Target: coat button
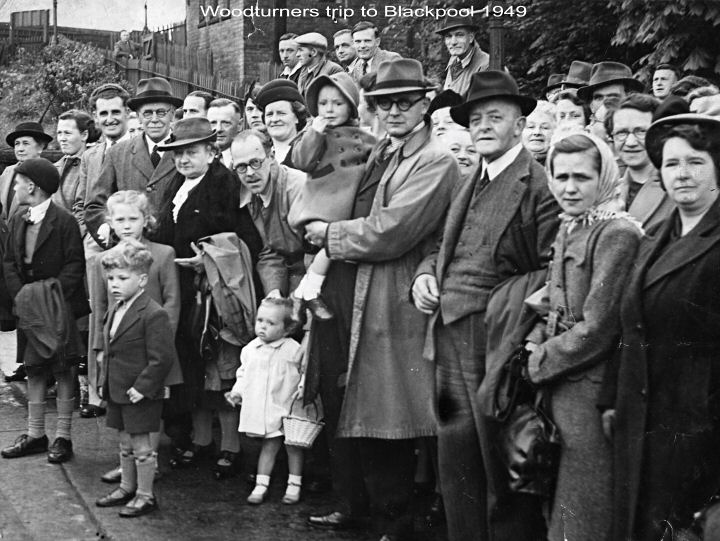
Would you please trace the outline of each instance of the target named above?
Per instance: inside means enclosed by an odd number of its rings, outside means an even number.
[[[640,391],[641,396],[646,397],[647,397],[648,393],[646,388],[642,388]]]
[[[641,323],[637,323],[636,326],[635,326],[638,331],[642,331],[643,327]]]
[[[153,192],[153,190],[154,190],[152,186],[147,186],[146,191],[149,192]]]

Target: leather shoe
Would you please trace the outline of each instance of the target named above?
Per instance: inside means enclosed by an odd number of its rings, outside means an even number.
[[[321,528],[336,530],[344,530],[358,527],[358,520],[343,513],[335,511],[326,515],[310,516],[308,517],[307,522],[310,526]]]
[[[48,439],[46,434],[39,438],[33,438],[26,434],[21,434],[15,441],[13,445],[5,448],[0,451],[0,455],[4,458],[16,458],[28,455],[42,453],[48,450]]]
[[[7,375],[5,377],[5,382],[20,382],[25,381],[26,377],[26,371],[24,365],[20,365],[13,374]]]
[[[318,321],[327,321],[334,318],[334,314],[332,312],[327,306],[323,300],[320,296],[316,297],[316,298],[305,301],[307,307],[310,311],[314,319]]]
[[[102,482],[110,484],[119,483],[121,480],[122,471],[120,466],[109,471],[104,474],[100,478]]]
[[[72,442],[65,438],[56,438],[48,450],[48,462],[56,464],[64,463],[71,459],[73,455]]]
[[[133,499],[119,511],[119,516],[125,518],[133,518],[145,515],[157,509],[158,507],[157,501],[155,497],[139,496],[136,495],[134,499]]]
[[[99,499],[95,502],[97,507],[109,507],[123,505],[132,500],[135,496],[135,492],[128,492],[124,489],[119,487]]]
[[[106,409],[102,407],[89,404],[84,404],[86,405],[81,406],[79,413],[80,417],[85,418],[95,418],[103,416],[106,414]]]

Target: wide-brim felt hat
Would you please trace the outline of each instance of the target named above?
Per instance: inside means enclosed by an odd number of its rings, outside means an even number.
[[[58,190],[60,182],[60,175],[58,170],[52,162],[44,158],[32,158],[21,162],[15,169],[15,174],[22,174],[29,178],[33,183],[49,194],[53,194]]]
[[[437,94],[431,101],[428,108],[427,115],[431,115],[436,111],[448,107],[453,107],[463,103],[463,97],[455,91],[448,89]]]
[[[561,82],[562,86],[574,88],[579,88],[587,85],[591,77],[592,69],[593,65],[591,63],[578,60],[574,60],[571,64],[566,77]]]
[[[138,83],[136,95],[128,100],[127,106],[135,112],[142,105],[146,103],[168,103],[176,107],[181,107],[183,103],[183,99],[172,95],[172,89],[170,84],[166,79],[159,77],[154,77],[146,79],[141,79]]]
[[[173,132],[168,142],[162,145],[158,145],[157,149],[161,151],[174,150],[189,146],[197,143],[208,142],[214,142],[216,139],[216,131],[212,129],[210,122],[206,118],[198,117],[193,117],[179,120],[174,125]]]
[[[515,80],[511,75],[504,71],[489,70],[473,74],[465,102],[450,109],[450,113],[453,120],[464,127],[468,127],[470,110],[478,103],[490,99],[505,99],[516,103],[520,108],[523,116],[527,116],[535,109],[537,102],[534,98],[520,94],[518,86]]]
[[[273,80],[262,86],[255,99],[253,100],[260,109],[264,110],[268,104],[278,101],[288,101],[290,102],[297,101],[303,104],[306,104],[304,97],[302,96],[296,83],[288,79],[279,78]]]
[[[560,87],[562,85],[562,81],[566,74],[560,73],[553,73],[548,78],[547,84],[544,90],[545,93]]]
[[[479,26],[473,22],[472,17],[447,17],[443,22],[441,28],[435,31],[435,33],[441,35],[452,30],[460,28],[469,28],[473,31],[479,31]]]
[[[359,90],[353,79],[348,73],[343,71],[335,73],[331,75],[321,75],[312,80],[306,91],[306,101],[308,109],[313,117],[318,116],[318,110],[317,103],[320,90],[327,85],[331,85],[338,89],[345,99],[349,102],[351,110],[351,118],[356,118],[358,115]]]
[[[382,62],[378,67],[376,80],[370,91],[364,93],[365,96],[378,96],[420,91],[427,92],[436,87],[425,79],[422,64],[417,60],[405,58],[397,58],[392,60]]]
[[[626,65],[621,63],[609,61],[605,61],[593,65],[590,78],[586,86],[578,87],[578,97],[583,100],[589,102],[595,89],[610,84],[624,84],[631,91],[643,92],[645,86],[638,80],[633,78],[631,69]]]
[[[46,144],[53,140],[53,137],[43,131],[43,126],[37,122],[24,122],[19,124],[15,127],[14,131],[6,136],[6,141],[9,146],[13,147],[16,139],[22,136],[29,136],[42,143]]]

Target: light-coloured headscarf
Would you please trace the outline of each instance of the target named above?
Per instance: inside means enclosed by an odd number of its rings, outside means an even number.
[[[625,205],[619,194],[621,181],[618,167],[613,153],[609,146],[601,139],[590,133],[579,129],[573,131],[565,132],[554,141],[548,152],[548,158],[545,165],[549,184],[552,180],[552,161],[556,154],[555,150],[558,143],[571,136],[581,136],[591,141],[598,151],[600,156],[600,166],[597,197],[588,210],[578,216],[572,216],[565,213],[560,213],[560,219],[567,225],[569,233],[576,225],[589,226],[597,222],[611,219],[624,218],[632,222],[642,231],[641,224],[623,209]]]

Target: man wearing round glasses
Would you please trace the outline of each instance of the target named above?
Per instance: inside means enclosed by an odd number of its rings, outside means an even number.
[[[622,100],[619,106],[606,121],[606,128],[611,137],[616,155],[626,166],[621,185],[621,195],[627,211],[647,229],[668,217],[674,206],[662,186],[659,174],[651,162],[645,146],[645,136],[660,102],[651,95],[635,93]]]
[[[88,230],[98,243],[105,246],[109,244],[109,228],[105,221],[105,203],[109,195],[120,190],[136,190],[146,192],[153,207],[160,210],[167,204],[172,180],[176,172],[172,155],[157,149],[168,139],[175,109],[183,106],[183,100],[172,95],[171,86],[166,79],[158,77],[139,80],[136,96],[127,101],[128,108],[138,113],[145,135],[120,142],[109,149],[97,182],[87,197],[85,209],[85,218]]]
[[[259,255],[257,266],[257,271],[263,285],[265,295],[287,295],[296,288],[304,273],[303,253],[303,239],[286,223],[289,209],[305,179],[305,174],[278,163],[274,156],[272,139],[266,134],[255,130],[245,130],[236,135],[230,148],[234,170],[240,180],[240,208],[247,207],[254,224],[263,242],[263,248]]]

